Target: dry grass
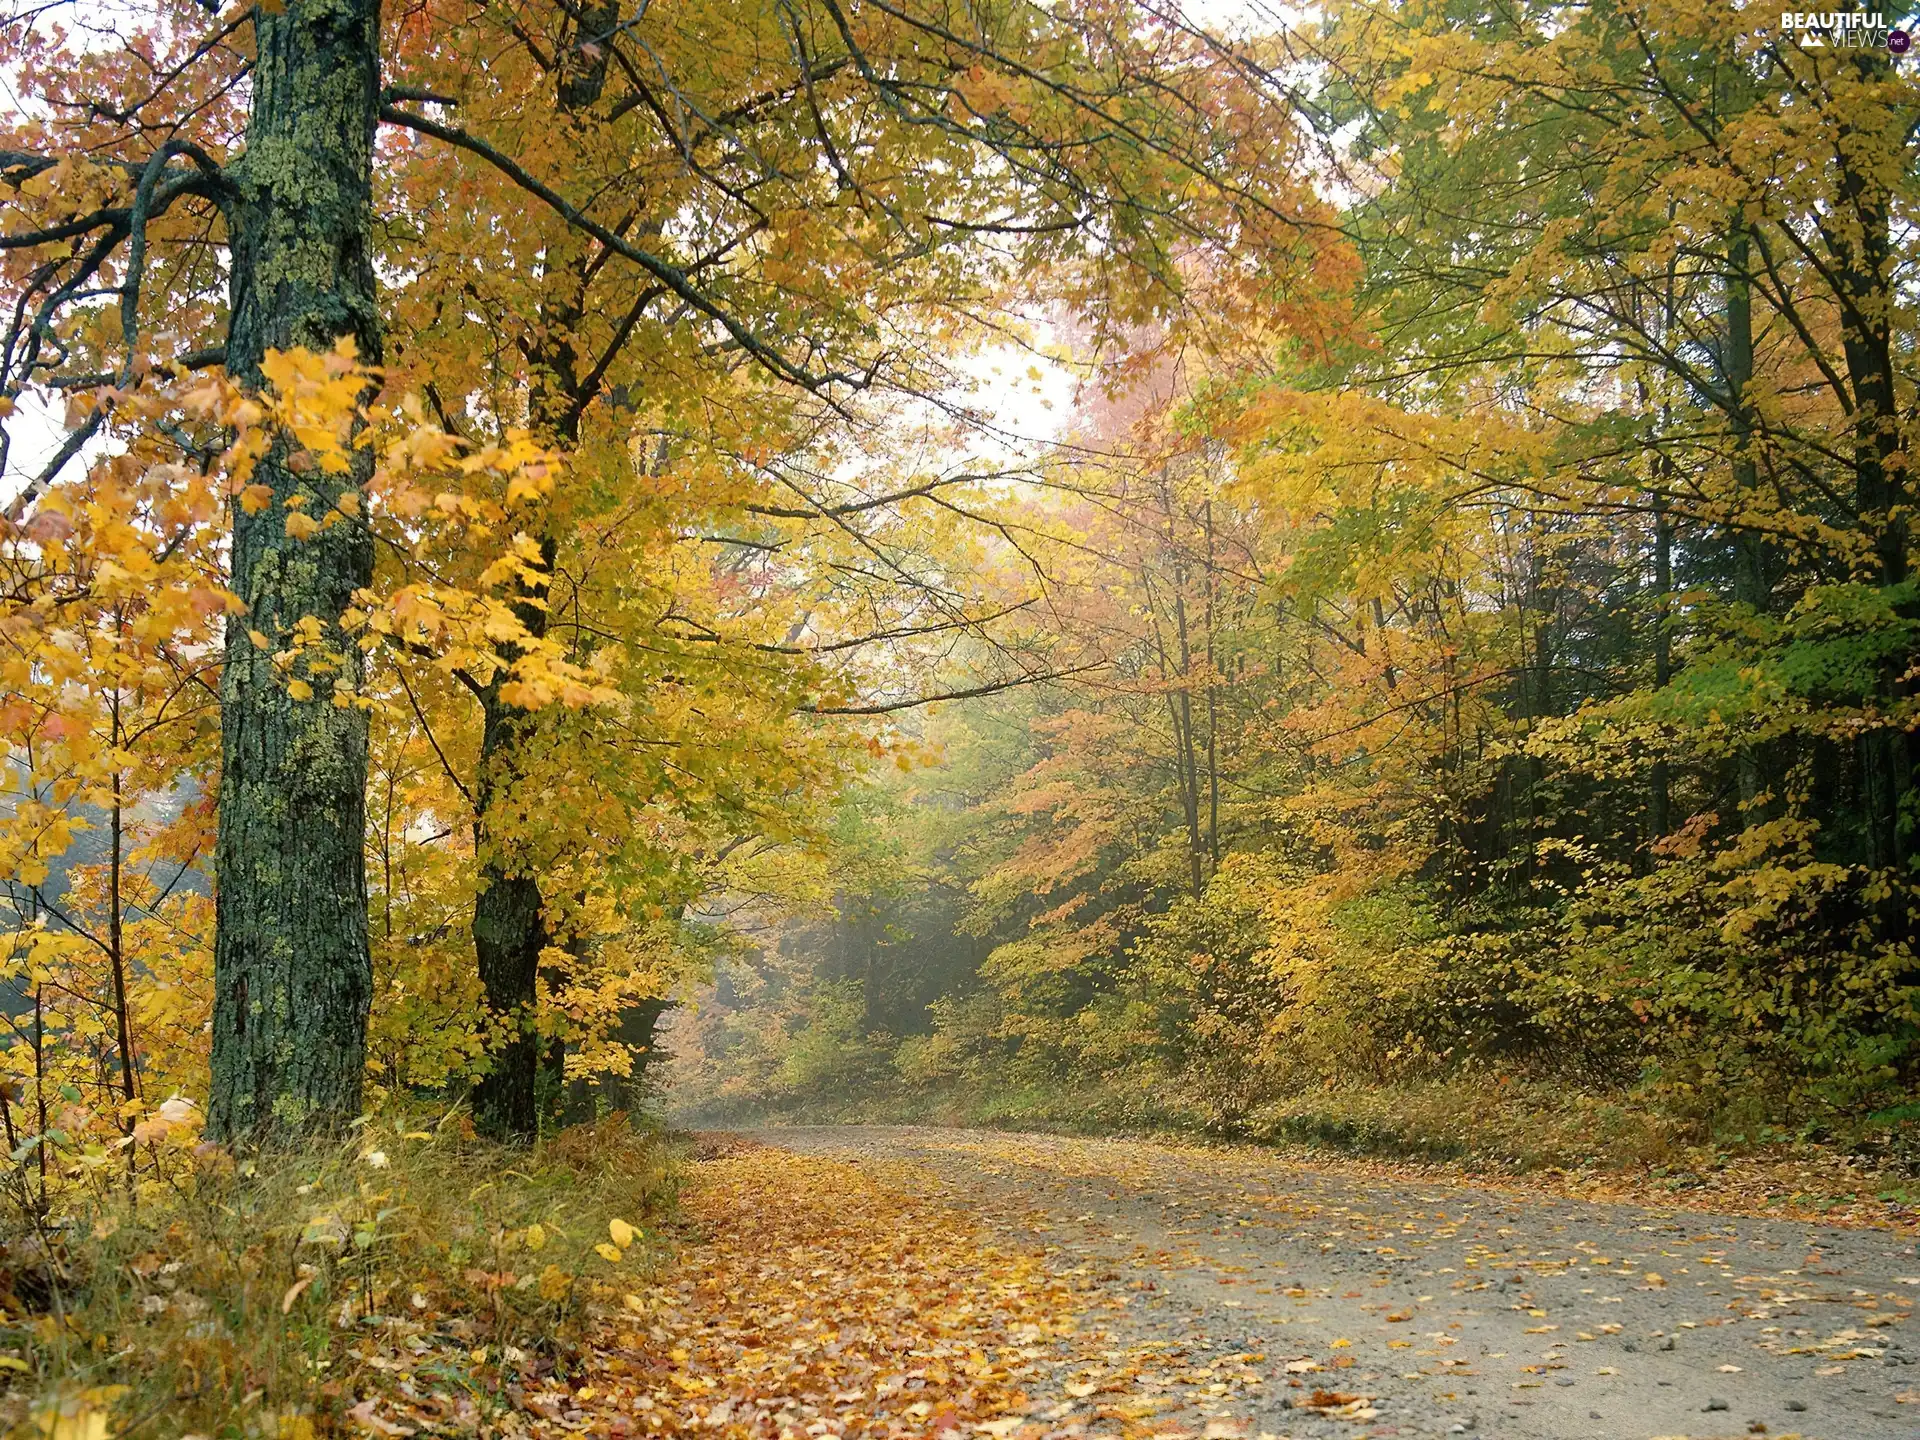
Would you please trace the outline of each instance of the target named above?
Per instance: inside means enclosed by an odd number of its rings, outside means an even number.
[[[656,1268],[661,1250],[655,1227],[671,1206],[676,1174],[668,1148],[617,1120],[566,1132],[529,1153],[474,1140],[464,1117],[397,1113],[360,1124],[345,1139],[240,1161],[206,1147],[133,1195],[114,1182],[71,1188],[50,1220],[14,1208],[0,1261],[0,1431],[51,1440],[98,1440],[106,1434],[304,1437],[345,1428],[377,1430],[382,1406],[419,1402],[436,1419],[463,1426],[511,1404],[519,1385],[568,1365],[579,1321],[591,1301]]]

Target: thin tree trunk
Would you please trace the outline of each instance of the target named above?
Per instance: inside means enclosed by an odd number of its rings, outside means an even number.
[[[1731,464],[1734,496],[1735,600],[1761,616],[1770,609],[1764,542],[1758,531],[1745,527],[1743,511],[1754,501],[1758,480],[1754,454],[1752,417],[1746,392],[1753,379],[1754,361],[1750,272],[1752,237],[1748,229],[1737,221],[1729,237],[1726,312],[1727,330],[1723,366],[1729,401],[1734,447]],[[1743,825],[1755,825],[1765,818],[1760,799],[1765,790],[1764,747],[1756,743],[1743,746],[1736,759],[1736,777]]]
[[[302,541],[285,534],[286,499],[300,494],[310,515],[324,515],[371,474],[372,454],[359,448],[345,477],[293,466],[284,440],[260,463],[254,478],[271,489],[273,502],[256,514],[233,510],[233,587],[249,610],[229,627],[222,686],[223,762],[219,809],[217,921],[210,1126],[217,1137],[245,1137],[343,1122],[360,1110],[371,981],[364,851],[368,729],[364,710],[332,703],[333,695],[359,689],[361,654],[340,629],[341,614],[372,575],[372,540],[361,525],[333,525]],[[231,210],[231,314],[227,368],[242,381],[259,384],[265,353],[300,346],[323,351],[347,335],[367,363],[381,358],[371,241],[371,161],[379,92],[379,0],[290,0],[281,11],[257,10],[253,100],[245,153],[231,173],[240,193]],[[301,671],[314,696],[297,702],[271,659],[295,623],[316,617],[338,668]]]
[[[137,1092],[127,992],[122,907],[124,853],[124,814],[122,773],[116,764],[111,781],[108,942],[118,1051],[124,1100],[133,1101]],[[117,753],[124,745],[120,696],[116,689],[111,706],[112,744]],[[133,1121],[126,1122],[130,1133]]]
[[[1656,592],[1653,644],[1655,689],[1665,689],[1672,680],[1671,616],[1673,528],[1664,487],[1669,479],[1670,465],[1663,454],[1655,464],[1662,488],[1653,497],[1655,521],[1655,578]],[[1671,782],[1668,763],[1663,754],[1654,764],[1651,779],[1649,825],[1654,839],[1662,838],[1672,831]]]
[[[36,982],[33,993],[34,999],[33,1045],[36,1108],[39,1141],[36,1147],[39,1181],[39,1204],[42,1214],[46,1211],[48,1199],[48,1139],[49,1121],[46,1090],[45,1057],[45,1021],[43,985]]]
[[[1207,670],[1206,706],[1207,726],[1208,814],[1207,843],[1211,863],[1217,870],[1221,857],[1219,828],[1220,782],[1218,755],[1218,694],[1216,680],[1217,655],[1215,641],[1218,602],[1213,507],[1210,497],[1204,507],[1206,581],[1204,659]]]
[[[1910,526],[1905,514],[1907,487],[1900,458],[1901,443],[1892,324],[1893,315],[1891,201],[1882,174],[1852,148],[1846,126],[1836,149],[1840,167],[1838,195],[1842,210],[1830,231],[1837,260],[1842,344],[1848,382],[1855,398],[1853,448],[1856,505],[1873,541],[1880,585],[1892,588],[1908,580]],[[1912,838],[1904,811],[1914,783],[1914,748],[1905,729],[1890,723],[1865,734],[1859,741],[1870,865],[1904,871],[1912,859]],[[1886,667],[1882,697],[1888,706],[1898,708],[1910,696],[1909,656]],[[1888,61],[1884,51],[1851,56],[1862,81],[1885,80]],[[1885,927],[1903,933],[1910,929],[1905,902],[1897,898],[1882,907]]]
[[[1205,874],[1204,845],[1200,815],[1198,748],[1195,735],[1192,696],[1192,656],[1184,594],[1185,576],[1184,567],[1176,565],[1174,591],[1174,612],[1180,681],[1176,702],[1179,713],[1178,739],[1181,749],[1182,794],[1188,843],[1191,893],[1197,898],[1203,893]]]
[[[123,1100],[131,1103],[136,1093],[135,1067],[127,993],[123,914],[124,828],[125,816],[122,772],[116,763],[111,784],[109,876],[108,956]],[[130,1113],[123,1118],[123,1130],[128,1139],[125,1155],[127,1192],[130,1200],[134,1197],[137,1166],[136,1148],[131,1142],[136,1121]],[[123,747],[121,696],[116,686],[111,703],[111,740],[116,753]],[[116,612],[116,644],[125,618]]]
[[[476,953],[489,1010],[504,1035],[472,1097],[477,1128],[499,1138],[530,1140],[538,1134],[543,1048],[549,1049],[548,1065],[564,1064],[564,1044],[542,1048],[537,1033],[537,996],[541,957],[552,942],[538,876],[511,836],[503,831],[495,807],[524,774],[539,738],[540,718],[502,702],[497,679],[482,690],[483,726],[477,791],[476,840],[481,874],[471,921]],[[592,396],[580,394],[573,337],[583,318],[584,260],[577,250],[570,257],[548,256],[555,284],[542,308],[539,336],[524,347],[530,375],[529,411],[536,431],[546,441],[569,449],[578,443],[581,411]],[[568,120],[599,100],[609,67],[605,37],[619,22],[618,0],[594,0],[573,14],[573,26],[560,65],[556,102]],[[549,612],[543,602],[516,606],[520,622],[535,638],[545,635]],[[542,567],[549,575],[558,556],[557,538],[548,528],[541,533]],[[553,1094],[563,1096],[563,1076],[554,1076]]]

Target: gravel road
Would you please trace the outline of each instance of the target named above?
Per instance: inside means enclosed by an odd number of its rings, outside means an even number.
[[[1091,1287],[1112,1360],[1153,1354],[1196,1434],[1304,1437],[1473,1436],[1488,1440],[1702,1440],[1761,1434],[1819,1440],[1920,1440],[1920,1334],[1911,1321],[1920,1281],[1914,1238],[1878,1231],[1551,1199],[1487,1189],[1380,1179],[1361,1166],[1316,1168],[1255,1151],[918,1127],[785,1127],[750,1132],[762,1142],[915,1176],[976,1216],[1000,1241],[1038,1248]]]

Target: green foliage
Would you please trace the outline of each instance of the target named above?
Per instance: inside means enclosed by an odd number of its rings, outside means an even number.
[[[884,1038],[865,1033],[866,1003],[860,982],[845,979],[825,982],[812,993],[802,1024],[788,1039],[779,1059],[778,1084],[791,1091],[826,1090],[870,1084],[882,1072],[888,1060]]]

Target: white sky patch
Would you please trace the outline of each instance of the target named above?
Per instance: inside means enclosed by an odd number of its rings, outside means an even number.
[[[1068,365],[1035,349],[1007,344],[986,348],[967,359],[960,369],[977,386],[965,403],[982,415],[986,428],[979,438],[980,455],[1012,463],[1026,459],[1054,442],[1071,415],[1079,379]]]
[[[32,479],[36,478],[57,453],[68,434],[63,400],[29,390],[16,397],[14,413],[5,419],[10,445],[4,472],[0,472],[0,506],[19,494]],[[74,462],[76,466],[88,463],[99,448],[96,443]]]

